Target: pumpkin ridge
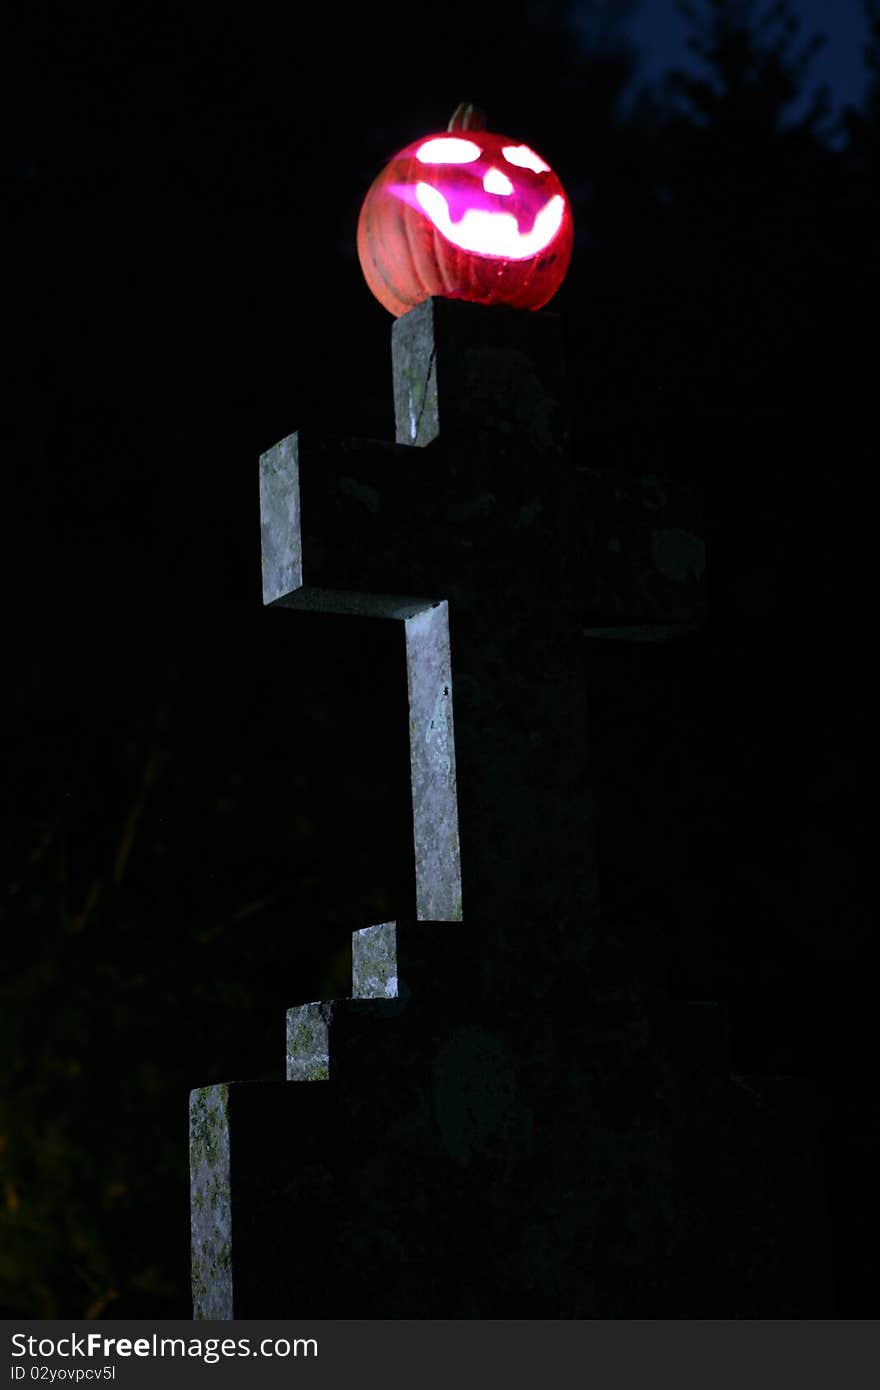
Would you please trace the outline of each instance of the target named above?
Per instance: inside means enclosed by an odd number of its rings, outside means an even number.
[[[410,277],[418,285],[421,290],[430,294],[433,287],[425,283],[425,277],[422,270],[418,253],[419,248],[414,246],[413,237],[415,233],[415,227],[411,225],[411,219],[405,214],[409,211],[405,206],[401,211],[400,222],[403,232],[403,237],[410,263]],[[418,298],[414,298],[408,301],[411,307],[426,297],[424,293]]]

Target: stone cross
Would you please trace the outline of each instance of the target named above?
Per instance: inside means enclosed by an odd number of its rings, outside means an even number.
[[[416,915],[354,933],[352,999],[297,1006],[288,1015],[287,1082],[223,1084],[192,1093],[193,1297],[197,1316],[659,1316],[688,1302],[680,1273],[661,1294],[665,1259],[676,1259],[695,1289],[706,1281],[692,1250],[700,1211],[711,1207],[728,1247],[766,1217],[766,1200],[738,1198],[736,1144],[710,1142],[709,1095],[727,1057],[721,1010],[670,1007],[658,977],[629,988],[641,966],[621,958],[599,918],[582,636],[662,637],[701,623],[706,599],[699,507],[688,489],[663,479],[628,477],[571,465],[559,320],[552,314],[523,314],[434,299],[396,320],[392,336],[397,443],[291,435],[262,456],[260,471],[264,601],[277,607],[379,616],[399,622],[406,651]],[[680,1197],[708,1143],[723,1219],[704,1193],[692,1208]],[[687,1306],[730,1316],[725,1287]],[[772,1288],[780,1272],[766,1259],[756,1286]],[[614,1221],[636,1222],[632,1252]]]
[[[261,477],[264,601],[277,606],[382,616],[402,624],[408,683],[416,916],[421,921],[466,921],[499,988],[492,961],[494,950],[525,954],[532,994],[538,989],[542,957],[548,957],[547,983],[557,979],[564,960],[581,961],[586,927],[595,917],[597,898],[583,665],[583,624],[698,622],[703,598],[703,548],[693,501],[684,489],[651,481],[617,482],[614,509],[603,474],[573,471],[567,445],[560,324],[554,315],[520,314],[431,299],[395,322],[392,334],[397,445],[292,435],[262,456]]]

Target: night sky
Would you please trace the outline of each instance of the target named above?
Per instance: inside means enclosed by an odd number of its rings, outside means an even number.
[[[48,1316],[189,1316],[186,1095],[208,1081],[279,1074],[286,1006],[345,992],[350,931],[391,917],[409,890],[407,769],[399,763],[403,692],[400,648],[384,625],[341,627],[261,609],[257,456],[297,427],[389,437],[389,317],[365,289],[354,250],[356,218],[366,187],[394,150],[445,123],[459,100],[477,100],[499,127],[546,153],[575,201],[576,250],[568,280],[551,306],[566,324],[576,456],[599,467],[673,474],[706,489],[713,618],[704,633],[667,647],[605,643],[589,689],[602,799],[602,883],[609,912],[668,928],[680,997],[730,1001],[737,1070],[792,1072],[817,1081],[827,1137],[842,1314],[876,1317],[880,1125],[871,1060],[875,930],[859,885],[859,854],[874,839],[857,792],[873,710],[868,650],[876,380],[878,197],[877,130],[867,125],[823,143],[717,112],[709,132],[617,121],[638,85],[685,58],[673,0],[609,1],[604,56],[579,55],[568,31],[539,24],[540,3],[499,6],[475,25],[473,5],[450,0],[436,32],[412,6],[388,0],[386,25],[365,9],[311,11],[307,35],[294,7],[43,2],[13,8],[6,155],[13,442],[6,457],[14,523],[2,557],[9,667],[0,756],[8,771],[0,848],[7,955],[0,988],[0,1311]],[[828,32],[808,84],[830,83],[835,111],[862,98],[865,25],[859,0],[797,0],[804,33]],[[633,74],[613,49],[621,37],[640,51]]]
[[[832,95],[832,109],[836,114],[845,104],[858,105],[864,95],[866,80],[863,51],[868,36],[863,0],[796,0],[792,8],[801,22],[801,39],[806,40],[816,33],[825,34],[828,43],[817,54],[810,69],[812,85],[827,84]],[[686,26],[674,0],[635,0],[632,15],[622,21],[620,28],[638,48],[640,60],[639,81],[657,82],[669,68],[693,62],[685,44]]]
[[[637,61],[635,71],[620,99],[622,108],[631,107],[642,90],[662,87],[667,72],[678,67],[691,72],[700,70],[687,45],[688,28],[675,0],[574,0],[571,9],[573,26],[588,45],[599,40],[628,45]],[[808,66],[809,80],[803,96],[790,107],[786,119],[792,121],[803,114],[816,90],[827,89],[830,115],[822,137],[831,145],[839,148],[845,137],[839,120],[845,107],[861,105],[868,80],[863,55],[869,32],[863,0],[795,0],[791,7],[801,26],[798,41],[803,45],[815,35],[823,35],[825,40]]]

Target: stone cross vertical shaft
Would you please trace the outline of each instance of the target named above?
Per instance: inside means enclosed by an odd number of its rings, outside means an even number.
[[[393,339],[397,447],[355,444],[340,454],[337,444],[296,436],[285,440],[261,460],[265,598],[281,605],[381,614],[402,621],[406,649],[417,919],[466,922],[481,937],[487,957],[499,945],[517,952],[529,937],[536,956],[576,941],[595,902],[595,873],[588,785],[580,637],[569,538],[572,483],[564,433],[562,363],[555,320],[532,316],[518,326],[518,346],[510,347],[510,315],[433,301],[394,324]]]
[[[260,460],[264,597],[273,607],[380,616],[397,621],[406,647],[415,885],[396,920],[353,933],[351,998],[297,1005],[287,1017],[287,1081],[219,1084],[192,1092],[190,1135],[194,1304],[197,1317],[731,1317],[827,1315],[822,1256],[802,1217],[818,1206],[814,1153],[797,1090],[731,1085],[722,1010],[667,1000],[660,971],[645,970],[599,919],[586,719],[583,633],[655,639],[700,623],[703,613],[703,551],[695,499],[673,482],[572,466],[565,423],[560,325],[556,318],[432,299],[399,319],[392,330],[397,444],[292,434]]]
[[[568,446],[560,324],[556,316],[520,314],[431,299],[393,324],[393,357],[397,445],[292,435],[267,452],[261,461],[264,600],[277,606],[382,616],[402,623],[408,679],[416,918],[466,923],[497,991],[518,980],[513,957],[526,961],[531,994],[550,987],[583,959],[598,903],[583,671],[583,539],[574,528],[578,502]],[[684,597],[693,601],[700,575],[685,577]],[[502,950],[510,968],[499,973],[490,962]]]

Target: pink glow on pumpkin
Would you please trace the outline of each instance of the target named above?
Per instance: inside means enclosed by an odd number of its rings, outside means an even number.
[[[571,258],[573,239],[572,213],[564,189],[550,166],[528,146],[484,129],[460,128],[423,137],[400,150],[377,176],[365,197],[358,223],[358,256],[370,290],[389,311],[398,316],[430,295],[535,310],[546,304],[560,285]]]

